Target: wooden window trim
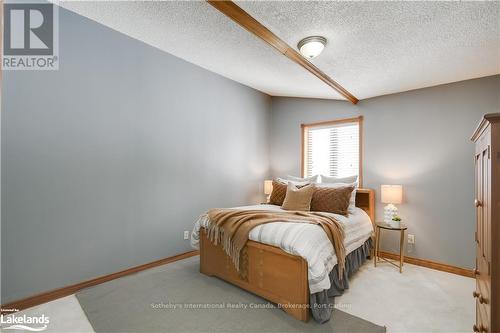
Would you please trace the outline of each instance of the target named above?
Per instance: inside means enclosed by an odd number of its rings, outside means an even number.
[[[357,117],[345,118],[327,121],[315,122],[316,123],[301,124],[301,173],[302,177],[305,177],[305,171],[307,143],[308,137],[307,139],[306,131],[308,128],[320,126],[324,126],[335,125],[345,123],[358,123],[359,129],[359,187],[363,187],[363,161],[364,149],[363,145],[364,137],[363,120],[363,116],[359,116]]]

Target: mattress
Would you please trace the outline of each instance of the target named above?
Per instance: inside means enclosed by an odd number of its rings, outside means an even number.
[[[257,226],[249,232],[250,240],[277,247],[290,254],[302,257],[308,264],[308,278],[310,294],[330,289],[329,273],[338,262],[332,244],[321,226],[313,224],[284,222],[274,222]],[[344,245],[346,249],[346,255],[363,245],[366,240],[373,234],[373,227],[369,217],[361,208],[356,208],[347,216],[332,214],[343,227],[345,234]],[[199,248],[199,228],[208,226],[209,222],[206,215],[202,215],[196,222],[191,235],[191,245],[195,248]],[[255,205],[251,206],[235,207],[237,209],[281,211],[281,207],[274,205]]]

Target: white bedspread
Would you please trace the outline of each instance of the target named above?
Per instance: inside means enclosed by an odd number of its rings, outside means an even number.
[[[258,242],[278,247],[288,253],[304,258],[308,264],[308,278],[310,293],[315,293],[330,288],[329,273],[337,263],[337,259],[331,243],[321,226],[312,224],[283,222],[274,222],[257,226],[250,231],[249,239]],[[344,244],[346,249],[346,255],[361,246],[373,233],[373,227],[369,217],[363,210],[356,208],[354,212],[347,217],[340,215],[333,214],[343,227],[345,232]],[[199,231],[201,227],[206,227],[209,223],[207,216],[203,214],[196,222],[191,235],[191,245],[195,248],[199,248]],[[235,207],[239,209],[281,211],[280,206],[270,205],[257,205],[253,206]]]

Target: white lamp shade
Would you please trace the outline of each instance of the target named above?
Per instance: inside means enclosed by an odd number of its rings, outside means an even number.
[[[382,203],[393,204],[398,204],[402,203],[402,185],[381,185],[381,201]]]
[[[265,180],[264,183],[264,194],[266,195],[270,195],[272,192],[273,187],[272,184],[272,180]]]
[[[311,41],[301,46],[300,50],[299,50],[301,54],[307,58],[314,58],[320,54],[323,50],[325,46],[324,44],[318,41]]]

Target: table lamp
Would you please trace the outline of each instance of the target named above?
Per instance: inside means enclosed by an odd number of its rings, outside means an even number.
[[[264,193],[267,197],[267,201],[269,201],[269,197],[272,192],[273,187],[272,184],[272,180],[265,180],[264,183]]]
[[[381,202],[388,204],[384,208],[384,222],[390,224],[392,223],[392,218],[397,215],[397,207],[393,204],[398,204],[402,203],[402,185],[381,185]]]

